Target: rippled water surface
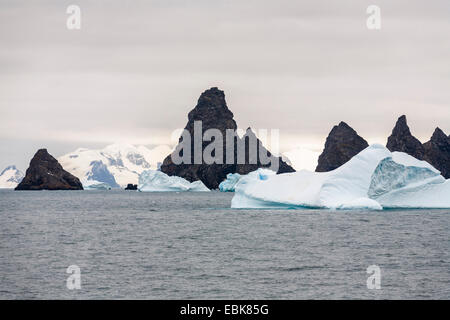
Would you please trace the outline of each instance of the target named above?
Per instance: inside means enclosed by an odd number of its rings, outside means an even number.
[[[2,190],[0,196],[0,299],[122,299],[126,298],[149,299],[348,299],[391,299],[398,298],[421,299],[450,299],[450,210],[390,210],[381,212],[310,210],[230,210],[232,194],[215,192],[205,193],[145,193],[120,191],[18,192]],[[66,286],[68,265],[78,265],[81,270],[81,290],[69,290]],[[378,265],[381,269],[381,290],[368,290],[366,268],[371,265]]]

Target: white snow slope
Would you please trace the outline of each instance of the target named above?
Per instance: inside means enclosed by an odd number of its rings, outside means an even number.
[[[304,170],[299,172],[268,176],[263,180],[255,176],[240,179],[235,188],[235,195],[232,200],[232,208],[306,207],[340,209],[346,209],[367,208],[377,210],[384,208],[450,208],[450,180],[445,180],[436,169],[426,162],[418,160],[404,153],[396,152],[391,153],[388,149],[381,145],[371,145],[342,166],[330,172],[318,173]]]
[[[147,170],[140,175],[139,180],[138,190],[146,192],[156,192],[179,191],[192,191],[199,192],[210,191],[203,183],[202,181],[195,181],[191,183],[183,178],[176,176],[169,176],[161,171]]]
[[[134,184],[138,183],[139,176],[144,170],[153,169],[157,169],[159,163],[163,161],[164,157],[171,153],[172,150],[167,146],[159,146],[153,149],[150,149],[144,146],[136,146],[128,144],[112,144],[100,150],[93,150],[80,148],[75,151],[59,157],[58,160],[64,169],[76,176],[82,181],[91,180],[106,183],[114,187],[114,182],[111,177],[113,177],[118,186],[123,187],[130,183]]]
[[[24,177],[24,173],[19,170],[13,165],[11,165],[4,169],[0,174],[0,188],[11,189],[13,189],[21,182]]]

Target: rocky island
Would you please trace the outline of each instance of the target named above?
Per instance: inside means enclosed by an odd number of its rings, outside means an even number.
[[[25,177],[15,189],[16,190],[83,190],[83,187],[79,179],[63,169],[62,167],[56,159],[48,153],[46,149],[39,149],[31,161],[29,167],[26,171]]]
[[[187,163],[175,164],[172,158],[173,154],[180,151],[179,147],[182,142],[182,137],[180,137],[178,146],[173,153],[166,157],[161,166],[161,171],[170,176],[179,176],[191,182],[200,180],[210,189],[217,189],[220,183],[226,179],[227,174],[232,173],[246,174],[257,169],[270,166],[261,161],[260,155],[265,154],[272,161],[278,161],[279,164],[277,173],[295,172],[294,169],[279,157],[276,157],[269,152],[256,137],[252,130],[248,128],[245,135],[241,138],[236,134],[237,126],[233,114],[229,109],[226,103],[224,92],[214,87],[202,93],[195,108],[190,111],[188,115],[188,121],[184,129],[194,138],[195,131],[195,122],[201,121],[202,125],[201,132],[201,136],[209,129],[218,129],[224,138],[227,137],[227,130],[231,130],[234,134],[234,146],[233,163],[229,164],[226,160],[226,147],[224,142],[223,147],[223,159],[222,163],[216,163],[208,164],[203,160],[199,163],[195,163],[194,154],[194,142],[191,140],[191,161]],[[242,163],[236,159],[238,158],[236,146],[240,142],[245,144],[245,161]],[[257,154],[256,158],[249,157],[249,140],[256,141]],[[202,141],[201,150],[203,152],[210,142]]]

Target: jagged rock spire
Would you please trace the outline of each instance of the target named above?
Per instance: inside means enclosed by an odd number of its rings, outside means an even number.
[[[424,150],[421,142],[411,134],[410,130],[407,124],[406,115],[401,115],[403,116],[399,117],[394,128],[393,128],[391,136],[389,136],[388,141],[386,147],[392,152],[397,151],[404,152],[413,156],[418,159],[423,159],[424,154]]]
[[[315,172],[325,172],[333,170],[339,167],[348,161],[354,156],[369,146],[368,145],[367,141],[360,137],[354,129],[344,122],[340,122],[339,125],[334,126],[326,139],[324,151],[322,153],[319,157],[318,164]]]
[[[237,136],[236,132],[237,126],[232,113],[227,106],[224,92],[214,87],[203,92],[200,97],[196,106],[188,113],[188,120],[185,129],[192,138],[190,143],[191,159],[190,163],[175,164],[171,156],[176,153],[180,154],[185,152],[183,148],[181,153],[179,149],[182,144],[182,136],[179,140],[180,144],[176,148],[172,155],[167,156],[161,166],[161,171],[169,175],[174,175],[182,177],[192,182],[200,179],[209,189],[217,189],[219,184],[225,179],[228,173],[235,173],[246,174],[258,168],[268,166],[260,162],[259,155],[254,164],[249,162],[248,146],[246,146],[245,158],[246,160],[244,164],[237,162],[237,143],[253,137],[253,131],[249,128],[242,139]],[[207,129],[215,129],[219,130],[223,138],[223,160],[221,164],[217,163],[209,164],[205,163],[204,158],[200,163],[196,163],[194,153],[196,146],[194,145],[195,127],[196,121],[201,121],[201,137]],[[276,158],[267,151],[259,140],[256,138],[258,150],[265,151],[271,159],[279,159],[279,166],[278,173],[291,172],[296,171],[280,158]],[[227,163],[226,154],[226,137],[229,130],[234,134],[234,151],[231,157],[235,159],[233,164]],[[201,154],[210,143],[209,141],[202,141],[201,146]]]
[[[437,169],[438,169],[445,178],[448,179],[450,178],[450,139],[440,128],[436,128],[430,140],[423,145],[424,149],[424,159],[431,164]]]
[[[450,178],[450,139],[440,128],[436,128],[430,140],[423,144],[411,134],[404,115],[398,119],[391,135],[388,139],[387,148],[391,151],[397,151],[404,152],[420,160],[424,160],[428,162],[441,172],[444,177],[448,179]]]

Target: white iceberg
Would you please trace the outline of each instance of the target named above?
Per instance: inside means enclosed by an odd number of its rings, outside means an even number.
[[[91,180],[87,179],[89,180],[82,180],[83,189],[86,190],[110,190],[112,189],[111,185],[108,184],[104,182],[100,182],[95,180]]]
[[[439,171],[426,162],[418,160],[404,153],[394,152],[391,158],[383,159],[377,167],[372,177],[371,184],[369,188],[368,195],[379,202],[385,207],[392,208],[450,208],[450,181],[441,176]]]
[[[298,172],[267,176],[266,180],[242,177],[235,186],[235,195],[232,200],[232,208],[239,208],[305,207],[340,209],[349,209],[366,208],[375,210],[394,207],[417,208],[450,208],[450,183],[444,179],[436,169],[426,162],[418,160],[404,153],[396,152],[391,153],[388,149],[381,145],[371,145],[342,166],[330,172],[320,173],[303,170]]]
[[[160,171],[151,170],[147,170],[142,173],[139,177],[139,181],[138,190],[145,192],[156,192],[179,191],[188,191],[201,192],[210,191],[203,183],[202,181],[198,181],[190,182],[183,178],[176,176],[170,176]]]
[[[235,186],[241,177],[241,175],[237,173],[228,173],[227,176],[226,180],[222,181],[219,185],[219,190],[222,192],[234,192],[234,190]]]
[[[266,180],[269,176],[277,174],[273,171],[268,169],[260,168],[256,170],[245,175],[241,175],[237,173],[231,173],[227,174],[227,179],[219,184],[219,190],[223,192],[235,192],[235,186],[241,181],[242,184],[254,180]],[[242,181],[240,180],[246,178]]]

